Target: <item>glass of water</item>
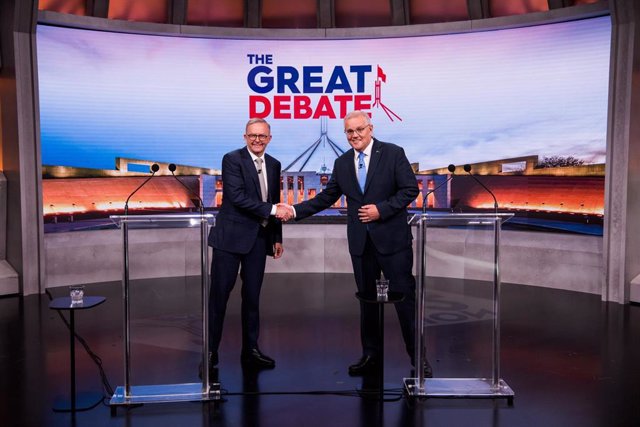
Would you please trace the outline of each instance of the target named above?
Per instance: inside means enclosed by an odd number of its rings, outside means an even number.
[[[380,300],[386,300],[388,297],[389,284],[389,280],[383,277],[377,280],[376,281],[376,285],[377,299]]]
[[[84,285],[71,285],[73,286],[69,286],[69,290],[70,294],[71,302],[72,305],[79,305],[83,304],[84,290]]]

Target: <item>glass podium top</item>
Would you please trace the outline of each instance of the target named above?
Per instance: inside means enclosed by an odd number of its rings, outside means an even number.
[[[208,224],[213,225],[215,218],[214,214],[157,214],[153,215],[112,215],[108,218],[120,228],[124,222],[136,228],[166,228],[177,227],[182,228],[199,226],[203,220]]]
[[[427,212],[413,215],[408,221],[410,225],[417,225],[422,222],[425,222],[429,225],[441,225],[445,226],[462,225],[488,225],[493,224],[497,221],[504,223],[515,215],[512,213],[463,213],[441,212]]]

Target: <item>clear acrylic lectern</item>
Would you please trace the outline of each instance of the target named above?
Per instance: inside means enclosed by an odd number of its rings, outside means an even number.
[[[416,369],[417,378],[404,378],[406,392],[413,397],[472,397],[507,398],[509,405],[513,403],[514,392],[500,376],[500,237],[502,224],[514,215],[509,213],[420,213],[408,220],[417,230],[415,254],[417,279],[416,290],[416,366],[422,366],[427,357],[427,350],[438,351],[443,364],[432,363],[435,378],[425,378],[421,369]],[[437,335],[440,327],[442,341],[451,340],[443,343],[433,339],[428,342],[435,350],[427,348],[427,327]],[[443,359],[455,358],[456,353],[463,353],[458,364]],[[468,345],[460,342],[465,340],[473,343]]]
[[[113,412],[117,406],[135,405],[147,403],[190,401],[207,401],[220,399],[220,390],[219,383],[210,384],[207,359],[209,351],[208,332],[208,312],[209,286],[207,237],[209,228],[216,219],[213,214],[164,214],[162,215],[118,215],[109,217],[122,229],[123,258],[123,296],[124,330],[123,334],[124,348],[124,385],[117,387],[110,401]],[[179,272],[185,276],[200,276],[200,289],[202,324],[202,382],[190,382],[166,384],[140,385],[132,385],[131,332],[132,321],[131,316],[131,281],[147,276],[156,277],[159,282],[164,269],[168,271],[167,264],[177,264]],[[175,262],[176,255],[176,242],[182,243],[177,252],[181,252],[184,261]],[[162,241],[169,235],[175,236],[174,242]],[[135,233],[136,243],[130,243],[131,233]],[[184,299],[197,299],[197,295],[193,296],[189,294]],[[187,268],[188,261],[194,260],[192,268]],[[197,325],[193,325],[190,329],[197,330]],[[148,331],[157,326],[149,325]],[[132,266],[131,255],[135,258]],[[164,366],[167,361],[160,361]],[[147,359],[144,364],[150,365]]]

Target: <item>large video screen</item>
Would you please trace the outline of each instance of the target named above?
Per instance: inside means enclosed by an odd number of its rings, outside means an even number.
[[[371,113],[376,138],[403,146],[411,162],[418,163],[421,170],[528,155],[551,156],[573,156],[589,163],[604,163],[609,65],[610,19],[602,18],[505,30],[419,37],[346,40],[243,40],[134,35],[38,25],[37,42],[41,121],[42,163],[48,165],[111,169],[117,156],[220,169],[223,154],[242,145],[244,125],[250,116],[264,117],[271,122],[273,139],[268,151],[285,165],[293,161],[320,136],[325,117],[327,137],[348,150],[341,119],[347,111],[360,108]],[[324,161],[330,168],[335,156],[328,147],[305,166],[310,170],[318,169]]]
[[[544,211],[574,222],[580,213],[591,226],[593,215],[602,219],[604,208],[604,180],[611,25],[609,16],[589,19],[501,30],[439,35],[362,39],[267,40],[144,35],[38,25],[37,46],[42,161],[46,170],[64,169],[67,176],[111,176],[90,171],[114,171],[116,158],[178,164],[216,175],[224,153],[243,146],[244,127],[249,117],[263,117],[271,123],[273,138],[267,151],[280,160],[285,171],[309,176],[283,176],[283,199],[294,202],[315,196],[324,181],[312,175],[330,174],[335,157],[350,148],[344,135],[342,117],[354,108],[370,113],[376,138],[401,145],[416,168],[423,195],[434,183],[427,178],[450,165],[472,164],[499,193],[499,207],[521,213]],[[99,190],[87,190],[88,195],[68,203],[60,198],[76,187],[45,175],[43,214],[87,212],[98,206],[122,206],[131,184],[118,181],[121,192],[99,200]],[[480,188],[472,191],[464,180],[457,180],[443,198],[429,206],[489,208],[494,204]],[[185,206],[188,201],[176,204],[169,195],[162,206]],[[207,206],[217,207],[223,196],[216,193]],[[219,182],[204,188],[200,180],[200,193],[213,192]],[[294,185],[301,178],[306,184]]]

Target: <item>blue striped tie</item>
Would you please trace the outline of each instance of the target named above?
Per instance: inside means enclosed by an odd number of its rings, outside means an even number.
[[[358,156],[358,181],[362,192],[364,193],[365,184],[366,182],[366,175],[367,173],[365,164],[364,160],[365,154],[361,151]]]

